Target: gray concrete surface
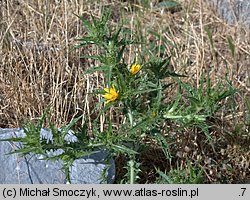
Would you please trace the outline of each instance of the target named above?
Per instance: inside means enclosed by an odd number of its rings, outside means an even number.
[[[35,155],[32,155],[21,157],[17,154],[13,154],[7,155],[5,154],[12,152],[13,150],[21,147],[21,144],[15,142],[0,141],[0,164],[1,168],[0,173],[0,184],[61,184],[66,183],[66,179],[64,174],[61,169],[62,165],[62,161],[51,161],[39,160],[43,157]],[[100,183],[101,174],[106,165],[104,162],[104,160],[107,155],[106,151],[100,151],[96,153],[89,156],[84,157],[75,161],[70,173],[71,183],[84,184],[96,184]],[[0,128],[0,139],[5,139],[14,136],[20,137],[25,135],[23,129],[4,129]],[[108,183],[112,183],[114,179],[115,175],[115,165],[113,159],[110,163],[110,167],[107,175],[108,179]],[[40,135],[46,138],[50,138],[51,134],[49,129],[42,129]],[[74,140],[74,138],[69,135],[65,140]],[[60,154],[60,149],[56,152],[51,152],[52,155]]]

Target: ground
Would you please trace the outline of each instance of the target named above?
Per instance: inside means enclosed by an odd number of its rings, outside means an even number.
[[[125,26],[135,32],[137,37],[144,36],[146,40],[154,42],[158,46],[164,44],[163,55],[172,55],[171,66],[176,72],[188,75],[186,81],[198,87],[202,72],[209,72],[214,86],[221,80],[228,80],[237,91],[234,97],[234,101],[227,99],[223,102],[231,101],[231,110],[223,109],[212,119],[210,132],[214,145],[214,149],[206,143],[203,135],[199,134],[200,130],[184,128],[182,132],[175,132],[175,124],[169,134],[176,135],[175,148],[172,153],[174,158],[171,162],[167,161],[162,151],[151,140],[152,146],[141,156],[141,164],[143,171],[140,175],[142,183],[153,183],[157,178],[157,174],[152,165],[157,166],[162,171],[168,171],[177,167],[185,168],[188,162],[197,163],[202,167],[205,183],[244,183],[250,181],[250,173],[249,169],[250,155],[249,110],[247,110],[247,100],[250,96],[250,30],[241,24],[231,26],[225,23],[211,8],[197,0],[178,1],[181,6],[176,9],[155,9],[156,1],[151,4],[129,1],[67,1],[28,1],[12,0],[0,2],[0,56],[0,128],[20,127],[28,120],[37,120],[49,105],[53,110],[51,119],[59,127],[68,122],[74,117],[82,115],[86,118],[92,118],[90,112],[101,97],[90,95],[94,90],[103,86],[103,76],[99,73],[84,75],[85,70],[92,67],[96,64],[88,59],[80,59],[80,55],[94,53],[98,49],[74,49],[78,38],[84,35],[85,31],[77,15],[81,15],[88,20],[91,14],[99,18],[102,7],[108,7],[112,9],[111,24],[115,25],[120,20],[124,20]],[[125,173],[123,169],[125,160],[122,156],[118,156],[116,160],[117,166],[117,183]],[[127,61],[131,63],[137,50],[131,47],[128,51]],[[174,87],[165,98],[171,98],[175,91]],[[171,45],[165,45],[167,41]]]

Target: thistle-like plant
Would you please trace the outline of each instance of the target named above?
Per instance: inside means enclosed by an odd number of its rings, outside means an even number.
[[[62,127],[60,131],[50,122],[50,118],[43,116],[37,125],[29,124],[24,128],[26,135],[24,138],[12,138],[8,140],[23,142],[23,149],[16,151],[25,154],[32,153],[45,155],[46,159],[61,159],[64,163],[63,168],[67,178],[70,182],[70,168],[75,160],[85,155],[88,155],[103,148],[109,152],[107,160],[119,154],[125,155],[127,159],[127,180],[124,182],[134,183],[139,179],[141,166],[138,162],[138,159],[145,146],[150,144],[144,143],[144,139],[156,141],[163,151],[167,159],[172,160],[171,148],[165,135],[163,130],[167,128],[161,124],[168,123],[177,123],[182,127],[198,127],[210,138],[207,119],[220,109],[220,104],[223,99],[232,95],[236,91],[231,87],[224,89],[220,85],[213,89],[208,75],[206,85],[204,75],[200,82],[200,86],[196,88],[184,81],[186,75],[178,74],[171,70],[171,54],[163,57],[149,49],[152,44],[133,39],[131,31],[124,27],[122,22],[115,26],[110,25],[109,20],[110,14],[110,10],[103,10],[100,18],[96,18],[92,15],[90,21],[78,16],[82,22],[86,32],[85,36],[79,39],[76,48],[97,48],[99,53],[96,55],[82,55],[81,58],[88,59],[93,59],[98,61],[95,67],[87,69],[85,73],[100,72],[104,75],[104,80],[105,84],[100,88],[96,88],[96,94],[103,96],[102,102],[96,102],[96,106],[93,112],[99,112],[92,123],[93,125],[91,134],[88,134],[87,122],[85,122],[81,130],[74,133],[76,141],[69,144],[64,138],[80,118],[73,119],[69,124]],[[49,123],[52,134],[53,142],[45,140],[40,138],[40,132],[46,118]],[[128,63],[126,59],[127,49],[129,45],[140,45],[142,51],[137,53],[132,63]],[[171,98],[168,103],[164,102],[168,89],[174,82],[179,88],[175,98]],[[113,109],[123,117],[123,122],[119,124],[113,120],[112,113]],[[103,114],[107,115],[103,131],[99,127],[99,117]],[[65,150],[60,155],[49,157],[46,154],[47,151],[55,151],[59,149]],[[168,77],[171,82],[162,81]]]

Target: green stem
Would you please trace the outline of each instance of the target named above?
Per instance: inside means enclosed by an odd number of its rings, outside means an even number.
[[[135,173],[134,164],[134,160],[130,160],[129,162],[130,172],[130,178],[129,182],[130,184],[134,184],[135,180]]]

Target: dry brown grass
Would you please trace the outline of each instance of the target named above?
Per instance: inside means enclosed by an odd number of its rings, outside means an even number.
[[[250,160],[249,143],[245,144],[247,150],[243,150],[240,143],[234,142],[238,138],[226,139],[236,124],[242,123],[245,111],[244,100],[250,97],[250,31],[242,25],[230,26],[217,17],[215,13],[200,0],[181,1],[184,9],[175,13],[155,11],[150,9],[145,12],[140,12],[141,5],[137,5],[135,12],[128,12],[122,16],[120,10],[129,10],[128,2],[112,1],[104,1],[100,3],[84,0],[39,1],[33,0],[26,1],[22,0],[5,0],[0,2],[0,120],[0,128],[19,127],[27,120],[37,119],[49,105],[52,109],[52,116],[55,124],[59,127],[63,124],[69,122],[73,117],[82,115],[86,118],[91,118],[90,113],[93,108],[93,102],[97,101],[96,97],[90,95],[96,87],[102,86],[102,76],[96,73],[92,75],[83,75],[84,70],[96,64],[88,60],[80,60],[79,55],[94,53],[96,49],[76,50],[72,48],[76,43],[76,39],[83,35],[84,31],[80,21],[73,13],[87,17],[91,15],[100,16],[101,7],[105,5],[113,6],[113,24],[120,17],[125,17],[128,22],[127,26],[136,31],[141,30],[145,35],[150,29],[162,34],[162,40],[156,41],[160,45],[165,39],[174,42],[176,47],[166,46],[166,55],[173,55],[172,64],[174,69],[178,72],[186,72],[189,76],[188,81],[198,86],[202,72],[208,71],[211,75],[214,84],[223,79],[227,74],[232,81],[233,86],[238,89],[234,116],[226,111],[221,113],[218,117],[217,128],[211,130],[217,151],[215,155],[208,147],[198,146],[193,141],[200,140],[197,132],[188,139],[181,139],[179,143],[182,163],[186,159],[201,160],[208,182],[216,182],[221,179],[216,176],[221,173],[228,176],[229,182],[236,182],[250,179],[249,164]],[[226,39],[231,36],[235,44],[235,55],[233,58]],[[214,47],[210,44],[205,28],[206,26],[211,31],[214,43]],[[227,167],[237,168],[238,173],[228,174]],[[243,133],[239,137],[249,138],[249,130],[243,129]],[[128,59],[132,61],[134,48],[130,47]],[[208,165],[212,159],[217,165]],[[147,39],[155,39],[149,34]],[[100,121],[106,120],[103,115]],[[191,148],[188,152],[186,147]],[[188,131],[183,135],[188,135]]]

